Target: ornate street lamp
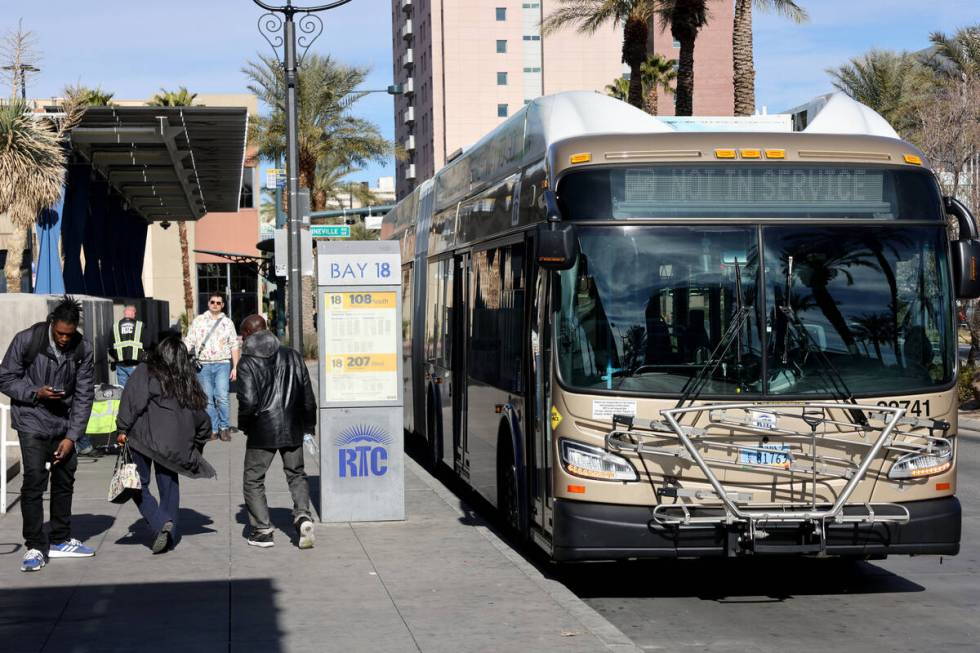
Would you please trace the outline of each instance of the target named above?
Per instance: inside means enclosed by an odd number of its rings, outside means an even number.
[[[348,3],[352,0],[339,0],[312,7],[301,7],[293,5],[292,0],[286,0],[285,6],[272,6],[261,0],[252,1],[267,12],[258,19],[258,30],[268,42],[284,67],[286,90],[287,180],[288,204],[288,260],[287,287],[289,295],[289,333],[291,346],[303,354],[301,218],[299,214],[298,182],[297,107],[296,93],[297,79],[297,44],[301,50],[299,58],[303,57],[311,45],[323,31],[323,22],[316,14]],[[298,25],[300,34],[297,38],[296,31]]]

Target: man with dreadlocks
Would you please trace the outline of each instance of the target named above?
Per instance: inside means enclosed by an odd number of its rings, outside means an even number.
[[[19,436],[23,469],[21,505],[26,552],[21,567],[22,571],[39,571],[48,558],[92,557],[96,551],[71,537],[71,510],[77,458],[75,444],[85,431],[94,399],[94,371],[92,351],[78,330],[82,312],[80,302],[65,295],[46,319],[15,335],[0,364],[0,391],[10,397],[12,423]],[[47,488],[50,464],[50,540],[44,532],[43,494]]]

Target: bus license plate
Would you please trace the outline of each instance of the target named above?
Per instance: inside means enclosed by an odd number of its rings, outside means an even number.
[[[759,465],[784,468],[789,466],[790,460],[788,455],[789,449],[788,445],[766,444],[762,444],[760,449],[740,449],[740,464]]]

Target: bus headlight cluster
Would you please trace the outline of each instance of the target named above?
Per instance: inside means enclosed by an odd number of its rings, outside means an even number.
[[[950,469],[952,465],[953,451],[950,443],[946,442],[934,446],[932,451],[919,453],[910,453],[902,456],[891,468],[888,473],[889,478],[895,480],[920,478],[942,473]]]
[[[633,481],[638,480],[638,474],[628,460],[620,456],[607,452],[600,448],[562,439],[560,442],[561,458],[564,468],[570,473],[577,476],[599,480],[622,481]]]

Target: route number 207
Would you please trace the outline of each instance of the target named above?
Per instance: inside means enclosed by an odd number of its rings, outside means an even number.
[[[907,400],[895,401],[897,400],[885,401],[877,401],[877,405],[891,407],[895,408],[900,407],[906,409],[907,413],[920,417],[924,415],[928,417],[931,413],[929,400],[922,401],[918,400]]]

